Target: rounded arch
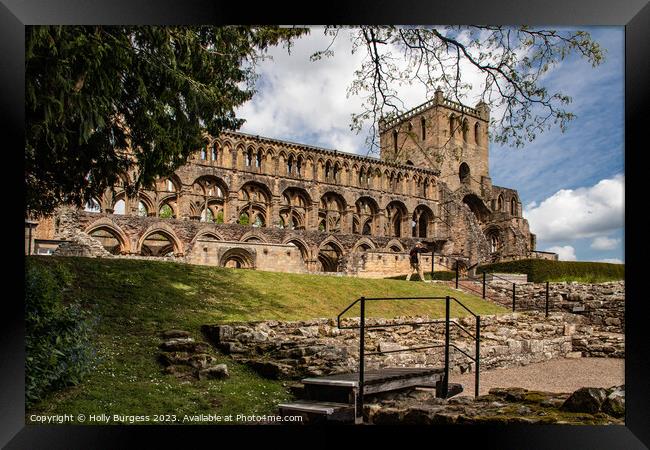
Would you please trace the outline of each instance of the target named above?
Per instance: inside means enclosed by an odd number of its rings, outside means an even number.
[[[466,184],[470,182],[471,177],[471,173],[469,165],[465,162],[463,162],[459,167],[459,179],[462,184]]]
[[[385,234],[386,236],[401,237],[403,236],[407,228],[408,222],[408,211],[404,203],[398,200],[393,200],[386,206],[387,224],[387,228]]]
[[[119,226],[118,226],[111,221],[106,219],[101,219],[94,222],[87,227],[84,232],[99,241],[107,251],[113,254],[124,254],[130,252],[130,248],[129,239]]]
[[[498,228],[493,226],[487,228],[484,232],[486,238],[489,246],[490,253],[492,254],[500,252],[503,242],[502,231]]]
[[[222,236],[212,228],[203,228],[197,232],[192,240],[192,245],[196,242],[201,240],[216,241],[220,241],[224,240]]]
[[[434,214],[431,208],[420,203],[414,210],[412,218],[412,237],[416,237],[425,238],[431,236],[433,232],[434,222]]]
[[[319,208],[319,230],[329,232],[339,232],[342,228],[343,217],[346,213],[347,203],[342,195],[332,191],[329,191],[321,196]]]
[[[303,261],[307,261],[309,259],[309,255],[308,246],[302,239],[298,238],[289,238],[284,241],[283,244],[288,245],[293,245],[299,249],[301,256]]]
[[[400,241],[396,239],[392,239],[386,244],[385,248],[387,251],[398,252],[405,252],[404,246],[403,245]]]
[[[467,205],[480,223],[485,223],[490,213],[489,209],[487,207],[483,201],[477,195],[473,194],[468,194],[463,197],[463,203]]]
[[[373,235],[375,230],[379,208],[378,202],[374,198],[367,196],[363,196],[356,199],[355,206],[356,210],[353,225],[353,234]]]
[[[295,229],[306,229],[306,218],[312,202],[311,197],[305,189],[298,187],[287,187],[282,194],[282,201],[279,212],[280,216],[278,225],[282,228]]]
[[[376,246],[374,242],[369,239],[364,237],[357,240],[353,246],[353,248],[352,252],[364,252],[370,250],[375,250]]]
[[[163,223],[158,223],[149,227],[142,235],[138,241],[136,252],[145,256],[166,256],[170,253],[177,255],[182,255],[184,251],[182,243],[172,228]]]
[[[249,231],[244,234],[239,240],[241,242],[256,242],[267,243],[267,240],[262,234],[255,231]]]
[[[219,265],[222,267],[237,268],[254,268],[254,259],[252,254],[248,250],[243,248],[236,247],[228,249],[221,257]]]
[[[334,239],[330,238],[322,242],[318,249],[318,259],[321,271],[326,272],[337,272],[341,271],[341,263],[344,252],[343,251],[343,246]]]

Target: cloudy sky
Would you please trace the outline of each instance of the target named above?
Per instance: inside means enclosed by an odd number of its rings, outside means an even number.
[[[577,115],[564,133],[554,129],[538,136],[534,142],[518,148],[490,144],[490,174],[493,184],[517,189],[532,231],[537,234],[538,249],[557,252],[565,260],[624,262],[624,29],[620,27],[584,27],[606,51],[604,63],[594,68],[587,62],[573,56],[565,60],[544,78],[549,91],[558,90],[574,98],[569,110]],[[366,130],[358,134],[350,130],[351,114],[360,111],[361,98],[346,94],[364,55],[360,52],[350,54],[351,44],[347,33],[341,33],[332,45],[333,57],[310,62],[310,55],[329,46],[332,38],[324,35],[323,28],[313,27],[309,35],[297,40],[289,55],[283,48],[272,49],[269,54],[272,58],[260,64],[257,71],[256,95],[236,112],[247,121],[242,128],[243,132],[360,154],[367,155]],[[398,94],[408,109],[427,101],[425,90],[418,86],[398,87]],[[467,104],[475,104],[469,97]]]

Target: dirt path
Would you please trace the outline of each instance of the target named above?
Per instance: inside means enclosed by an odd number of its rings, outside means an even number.
[[[570,393],[581,387],[608,387],[624,384],[624,359],[604,358],[579,358],[577,359],[564,359],[554,360],[517,367],[484,371],[480,372],[480,395],[487,394],[491,388],[500,387],[519,387],[531,390],[564,393]],[[469,374],[450,374],[450,382],[463,384],[464,389],[463,395],[474,395],[474,373]]]

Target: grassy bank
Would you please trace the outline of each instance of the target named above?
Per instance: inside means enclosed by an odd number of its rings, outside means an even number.
[[[199,329],[202,324],[269,319],[294,320],[335,316],[358,296],[455,296],[472,310],[482,315],[506,312],[503,308],[485,302],[478,298],[433,284],[388,280],[370,280],[353,278],[275,273],[188,265],[165,262],[79,258],[30,257],[26,263],[47,271],[64,264],[72,274],[72,280],[64,289],[64,298],[77,299],[99,319],[93,343],[98,353],[98,360],[92,372],[80,385],[55,393],[28,412],[54,414],[118,414],[135,415],[174,414],[181,417],[185,414],[272,414],[277,404],[291,397],[282,382],[263,379],[244,366],[236,364],[227,356],[219,356],[219,362],[227,363],[232,377],[222,381],[211,380],[184,382],[163,373],[156,359],[161,332],[170,329],[185,329],[200,339]],[[390,317],[402,315],[420,315],[443,316],[443,302],[412,302],[379,302],[368,307],[369,316]],[[451,315],[463,315],[460,309],[453,309]]]
[[[572,282],[570,281],[593,283],[621,280],[625,278],[625,266],[621,264],[600,263],[594,262],[559,261],[530,259],[485,265],[478,268],[477,272],[485,272],[523,273],[528,274],[528,282]]]

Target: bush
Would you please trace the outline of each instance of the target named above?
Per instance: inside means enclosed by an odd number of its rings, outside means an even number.
[[[77,303],[63,304],[62,291],[71,282],[71,274],[62,266],[52,269],[27,263],[25,277],[25,340],[26,350],[25,373],[26,406],[29,407],[40,400],[49,392],[71,385],[78,384],[91,368],[95,353],[90,344],[90,335],[93,324],[88,316]]]
[[[615,264],[591,262],[557,261],[531,259],[492,264],[481,266],[477,269],[478,273],[486,272],[491,273],[527,273],[529,282],[562,281],[597,282],[601,282],[619,280],[623,280],[625,276],[625,266],[622,264]]]

